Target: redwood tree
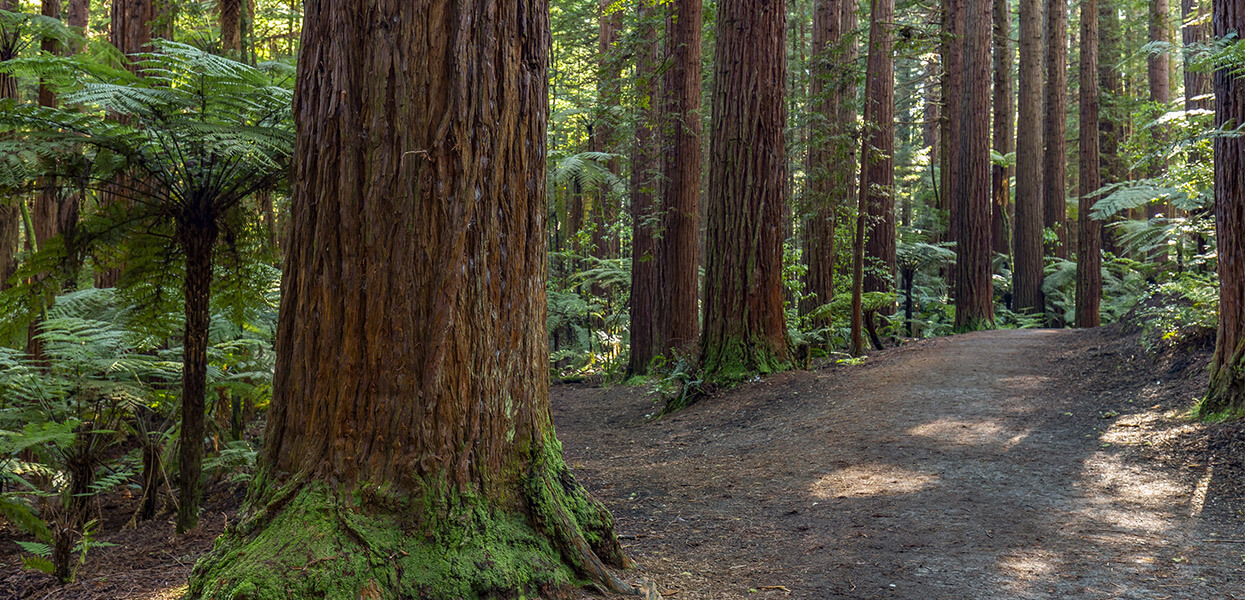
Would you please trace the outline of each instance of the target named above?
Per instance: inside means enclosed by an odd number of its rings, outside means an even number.
[[[653,0],[642,0],[636,4],[639,33],[636,51],[635,92],[640,100],[636,109],[636,124],[632,155],[630,204],[633,230],[630,298],[630,348],[628,372],[634,375],[645,374],[652,359],[660,353],[661,329],[656,311],[657,298],[660,293],[657,278],[658,267],[656,258],[658,241],[653,228],[657,207],[654,201],[658,184],[657,118],[658,114],[656,73],[658,69],[658,47],[657,32],[652,22],[655,5]],[[593,237],[599,239],[601,230],[596,229]],[[602,11],[608,6],[606,0],[602,0]]]
[[[715,46],[707,217],[706,274],[701,359],[705,372],[717,377],[734,378],[757,372],[770,372],[787,368],[789,351],[783,308],[782,283],[782,223],[787,165],[784,138],[786,111],[784,99],[786,76],[785,44],[786,0],[724,0],[719,3]]]
[[[974,83],[987,81],[990,77],[991,59],[992,3],[988,0],[965,0],[959,5],[963,7],[963,35],[957,41],[963,66],[963,97],[959,105],[958,117],[951,127],[953,159],[957,166],[951,189],[952,200],[959,208],[957,221],[957,261],[955,271],[955,328],[961,331],[993,326],[992,248],[990,231],[990,91],[987,86]]]
[[[1099,141],[1098,46],[1098,13],[1097,0],[1082,0],[1080,17],[1081,23],[1080,32],[1081,46],[1079,78],[1080,89],[1079,106],[1080,128],[1079,132],[1078,221],[1077,267],[1076,274],[1076,313],[1075,324],[1079,327],[1097,327],[1100,323],[1099,309],[1102,291],[1101,260],[1101,222],[1092,218],[1092,208],[1098,196],[1094,193],[1100,186]]]
[[[1010,27],[1012,14],[1007,0],[993,0],[993,91],[992,108],[993,112],[992,145],[995,152],[1005,156],[1013,151],[1015,143],[1016,108],[1014,102],[1014,88],[1011,74],[1015,56],[1012,50]],[[1009,254],[1010,221],[1009,216],[1011,167],[993,164],[991,168],[991,187],[992,235],[993,251],[1002,254]]]
[[[867,214],[865,255],[864,292],[890,292],[894,290],[896,266],[896,245],[894,165],[895,142],[894,89],[894,0],[876,0],[871,3],[869,42],[866,67],[865,94],[860,176],[860,193],[864,199]]]
[[[804,308],[806,312],[831,301],[834,291],[835,240],[836,216],[854,188],[855,170],[851,134],[851,96],[855,90],[850,72],[845,66],[854,63],[854,44],[845,42],[845,22],[848,10],[854,10],[854,3],[841,0],[819,0],[814,9],[812,38],[813,46],[810,91],[814,125],[807,155],[807,203],[803,237],[803,256],[806,266],[806,292],[813,296]]]
[[[1044,205],[1043,201],[1044,181],[1042,166],[1043,128],[1030,126],[1017,136],[1016,157],[1016,182],[1015,229],[1013,239],[1014,264],[1013,275],[1013,307],[1018,312],[1039,313],[1045,310],[1042,284],[1044,279],[1042,250]],[[1041,51],[1042,35],[1042,0],[1020,0],[1019,43],[1018,120],[1031,126],[1041,122],[1042,98]]]
[[[670,61],[663,80],[663,156],[661,184],[662,194],[662,234],[657,243],[657,291],[656,308],[659,331],[658,352],[665,354],[674,351],[695,352],[699,323],[699,262],[700,254],[699,207],[702,151],[701,98],[702,84],[701,48],[703,13],[702,0],[673,0],[669,5],[666,51]]]
[[[0,200],[0,291],[9,288],[8,279],[15,271],[17,267],[16,255],[20,237],[19,228],[21,217],[20,207],[15,203],[25,200],[21,198],[11,199]],[[21,42],[18,32],[7,28],[0,28],[0,63],[16,58]],[[0,72],[0,100],[17,98],[17,78],[6,72]],[[19,8],[17,0],[0,0],[0,11],[16,12]]]
[[[1205,416],[1228,414],[1238,417],[1245,413],[1245,137],[1217,136],[1214,141],[1214,184],[1218,259],[1220,312],[1215,352],[1211,365],[1210,390],[1198,410]],[[1221,63],[1213,73],[1216,126],[1225,129],[1240,128],[1245,122],[1245,77],[1231,65]],[[1214,0],[1212,7],[1213,36],[1221,41],[1234,33],[1238,40],[1245,31],[1245,5],[1235,0]]]
[[[1045,117],[1043,121],[1043,136],[1045,147],[1043,166],[1045,182],[1044,189],[1044,226],[1054,230],[1058,240],[1047,249],[1049,253],[1062,258],[1067,258],[1066,204],[1067,182],[1067,154],[1066,137],[1068,101],[1067,80],[1067,0],[1046,0],[1046,16],[1045,31],[1046,47],[1044,64],[1046,76],[1045,87]]]
[[[276,344],[278,359],[262,464],[245,511],[191,575],[190,597],[486,598],[552,593],[573,581],[591,581],[617,592],[631,589],[602,566],[625,563],[608,514],[570,476],[553,430],[548,388],[545,318],[545,156],[549,27],[547,2],[535,1],[460,3],[450,12],[433,2],[355,4],[307,1],[295,101],[298,135],[293,178],[291,235]]]

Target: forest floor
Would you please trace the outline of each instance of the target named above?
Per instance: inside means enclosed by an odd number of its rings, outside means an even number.
[[[1158,363],[1143,353],[1136,338],[1116,326],[1097,330],[1000,330],[911,343],[869,358],[864,365],[780,374],[721,394],[654,422],[645,417],[656,405],[633,388],[554,387],[553,403],[566,457],[586,487],[613,510],[624,544],[647,578],[672,600],[749,598],[1076,599],[1245,599],[1245,425],[1202,425],[1183,418],[1205,386],[1205,350],[1174,352]]]
[[[781,374],[721,392],[673,415],[651,420],[657,405],[643,387],[559,385],[552,388],[555,416],[567,459],[583,483],[614,512],[622,541],[641,568],[633,574],[651,580],[672,600],[885,598],[944,599],[1245,599],[1245,426],[1192,423],[1184,415],[1205,386],[1206,348],[1167,353],[1158,360],[1143,354],[1135,335],[1115,326],[1088,331],[1061,330],[991,331],[911,343],[873,355],[861,366],[838,365]],[[48,577],[20,570],[9,530],[0,525],[0,598],[64,599],[97,598],[167,599],[177,597],[193,564],[238,509],[241,488],[218,483],[209,494],[201,528],[186,537],[174,536],[169,518],[128,526],[136,499],[120,497],[104,501],[104,540],[118,545],[93,550],[72,586],[53,587]]]

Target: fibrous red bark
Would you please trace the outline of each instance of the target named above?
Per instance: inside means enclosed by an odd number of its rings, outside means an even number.
[[[962,100],[959,104],[958,118],[952,126],[952,160],[957,165],[951,188],[952,200],[958,208],[957,227],[957,258],[955,272],[955,326],[959,331],[993,326],[992,250],[990,220],[990,94],[987,86],[971,83],[986,81],[990,78],[991,59],[992,3],[988,0],[963,0],[963,36],[957,40],[963,65]]]
[[[1042,254],[1044,202],[1044,180],[1042,168],[1043,148],[1043,128],[1031,126],[1041,122],[1042,98],[1041,50],[1042,38],[1042,0],[1020,0],[1019,45],[1018,120],[1030,126],[1017,138],[1016,157],[1016,186],[1013,287],[1013,305],[1016,312],[1041,313],[1045,308],[1042,284],[1044,279]]]
[[[1076,286],[1076,326],[1081,327],[1097,327],[1100,323],[1099,309],[1102,291],[1101,260],[1101,222],[1092,217],[1092,208],[1099,196],[1094,193],[1100,186],[1099,141],[1098,44],[1098,13],[1097,0],[1082,0],[1081,9],[1080,85],[1079,108],[1080,113],[1078,191],[1078,232]]]

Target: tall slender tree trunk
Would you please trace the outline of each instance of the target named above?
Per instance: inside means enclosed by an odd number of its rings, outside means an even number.
[[[943,69],[942,89],[943,97],[942,131],[941,174],[940,182],[942,206],[948,220],[947,233],[943,241],[957,242],[960,229],[961,207],[954,194],[956,180],[963,165],[958,158],[958,121],[964,99],[963,45],[962,41],[964,34],[964,0],[943,0],[941,48]],[[956,294],[957,265],[953,263],[946,270],[948,289],[953,300]]]
[[[701,361],[706,372],[723,380],[785,369],[790,364],[782,295],[782,222],[787,164],[784,137],[786,110],[784,99],[786,78],[785,38],[786,0],[725,0],[719,3],[715,49],[708,193],[705,307],[701,341]]]
[[[548,394],[544,235],[549,6],[543,1],[465,3],[448,12],[433,2],[348,4],[313,0],[307,5],[295,102],[299,132],[295,155],[291,246],[284,278],[274,391],[260,473],[242,523],[235,524],[191,575],[189,597],[453,598],[555,596],[574,581],[594,582],[612,592],[632,591],[603,565],[625,563],[607,511],[589,497],[567,470],[553,427]]]
[[[619,26],[622,19],[622,11],[610,9],[612,0],[600,0],[598,36],[598,90],[600,107],[607,110],[619,104],[618,84],[621,79],[621,64],[613,52],[619,38]],[[606,186],[597,186],[591,196],[593,256],[600,259],[617,257],[618,251],[618,237],[610,232],[609,227],[617,220],[617,206]],[[599,152],[610,152],[616,146],[612,115],[598,121],[593,130],[592,149]],[[652,92],[657,88],[650,84],[645,99],[648,103],[645,107],[652,116],[656,114],[655,99]],[[615,158],[607,161],[607,169],[615,175],[619,174],[619,163]],[[644,46],[656,48],[657,43],[655,33],[647,33]],[[609,291],[595,285],[592,291],[600,297]],[[646,29],[653,29],[652,25],[644,21],[647,17],[641,16],[640,26]],[[653,12],[654,8],[638,8],[643,15]],[[652,74],[637,74],[639,78],[652,79]],[[648,118],[649,128],[653,127],[654,118]],[[651,184],[647,193],[653,194]],[[657,61],[650,61],[654,66]]]
[[[1080,36],[1081,45],[1079,78],[1080,84],[1079,110],[1080,114],[1078,188],[1079,199],[1078,212],[1078,249],[1076,279],[1076,325],[1083,328],[1096,327],[1100,324],[1099,308],[1102,294],[1100,221],[1093,219],[1091,215],[1093,205],[1097,199],[1095,192],[1100,186],[1099,142],[1098,45],[1098,0],[1082,0]]]
[[[1123,95],[1122,81],[1119,66],[1123,59],[1119,12],[1113,0],[1098,0],[1099,28],[1099,52],[1098,71],[1100,106],[1099,131],[1101,183],[1105,185],[1125,180],[1125,165],[1119,151],[1120,142],[1123,137],[1123,112],[1121,102]],[[1103,251],[1118,253],[1112,228],[1103,226],[1100,231]]]
[[[865,96],[861,159],[861,174],[860,193],[866,195],[867,222],[866,231],[864,292],[893,292],[895,288],[896,257],[895,193],[894,176],[895,130],[894,95],[894,0],[878,0],[871,3],[870,36],[866,67]],[[894,309],[890,307],[881,312],[889,315]]]
[[[658,217],[658,207],[654,201],[658,184],[658,114],[656,74],[659,60],[657,31],[653,24],[653,17],[656,6],[652,0],[642,0],[636,4],[639,32],[636,52],[635,91],[640,101],[637,106],[631,175],[631,207],[633,227],[631,300],[630,314],[631,340],[628,372],[632,374],[645,374],[652,359],[663,350],[660,345],[664,333],[657,319],[656,306],[658,296],[662,294],[657,284],[657,242],[652,225]]]
[[[1220,136],[1214,139],[1214,184],[1218,257],[1220,311],[1215,352],[1211,367],[1209,392],[1198,410],[1204,416],[1245,416],[1245,138]],[[1228,64],[1220,64],[1214,72],[1213,77],[1216,127],[1228,129],[1240,128],[1245,122],[1245,76]],[[1245,5],[1235,0],[1214,0],[1211,8],[1214,39],[1223,40],[1234,34],[1238,40],[1245,32]]]
[[[1057,241],[1047,248],[1047,253],[1062,258],[1068,258],[1068,244],[1066,223],[1067,177],[1067,156],[1066,137],[1068,101],[1067,96],[1067,0],[1046,0],[1045,105],[1045,117],[1043,124],[1045,149],[1043,167],[1045,181],[1044,190],[1044,226],[1056,232]]]
[[[952,126],[954,161],[958,166],[952,185],[952,198],[958,207],[957,256],[955,287],[955,328],[961,331],[993,326],[992,247],[990,232],[990,91],[985,85],[969,85],[968,82],[982,82],[989,79],[991,66],[992,1],[988,0],[963,0],[963,36],[956,41],[961,47],[964,80],[962,100],[959,104],[958,122]]]
[[[1044,192],[1043,161],[1043,127],[1026,127],[1024,135],[1017,135],[1016,162],[1016,222],[1014,238],[1013,302],[1014,310],[1023,313],[1040,313],[1046,311],[1042,286],[1044,277],[1042,243],[1043,239]],[[1043,8],[1042,0],[1020,0],[1019,43],[1018,119],[1022,124],[1035,125],[1041,122],[1042,104],[1042,82],[1041,61]]]
[[[1182,30],[1182,41],[1186,47],[1199,44],[1205,44],[1210,41],[1211,25],[1207,18],[1207,6],[1211,0],[1182,0],[1181,5],[1183,23]],[[1213,106],[1212,98],[1211,75],[1195,68],[1186,59],[1183,70],[1185,94],[1185,110],[1208,110]]]
[[[17,268],[16,256],[20,239],[21,209],[15,202],[23,202],[24,198],[20,197],[13,199],[5,198],[0,204],[0,291],[10,288],[8,281]],[[0,63],[11,60],[15,58],[20,41],[15,31],[0,31]],[[18,98],[17,78],[6,72],[0,72],[0,100]],[[0,10],[15,12],[19,10],[17,0],[0,0]]]
[[[662,132],[668,141],[664,145],[661,182],[663,192],[662,235],[658,242],[658,277],[657,320],[662,330],[660,352],[678,351],[686,354],[695,353],[699,326],[699,276],[700,248],[699,215],[702,150],[701,98],[702,86],[701,50],[703,13],[702,0],[673,0],[667,22],[667,51],[671,63],[665,74],[662,98],[665,103]]]
[[[815,5],[813,18],[810,95],[813,124],[807,157],[807,204],[803,236],[804,259],[806,266],[806,292],[810,297],[803,309],[807,313],[831,301],[834,294],[835,232],[838,211],[848,197],[846,193],[854,176],[849,124],[840,118],[847,114],[842,105],[851,101],[843,96],[844,86],[841,80],[850,78],[850,73],[841,65],[850,64],[844,55],[843,14],[851,3],[841,0],[819,0]],[[828,325],[829,318],[819,320],[820,325]]]
[[[1166,48],[1149,54],[1147,64],[1150,101],[1160,107],[1164,113],[1171,100],[1170,71],[1170,51]],[[1151,44],[1169,44],[1171,32],[1168,0],[1150,0],[1149,36]],[[1152,202],[1146,206],[1147,218],[1153,218],[1161,214],[1171,218],[1170,207],[1165,203]],[[1166,171],[1166,161],[1161,158],[1155,158],[1151,163],[1150,173],[1151,177],[1158,177]],[[1159,144],[1165,144],[1168,138],[1168,134],[1164,125],[1156,123],[1153,134],[1154,138]],[[1163,259],[1167,254],[1160,248],[1154,253],[1154,258]]]
[[[1010,25],[1012,15],[1007,0],[993,0],[993,49],[994,57],[993,80],[993,119],[992,130],[994,151],[1004,156],[1014,150],[1016,110],[1011,70],[1016,58],[1012,50]],[[991,233],[994,253],[1010,254],[1010,239],[1011,227],[1009,215],[1011,206],[1010,189],[1011,168],[1000,165],[991,165],[991,208],[992,214]]]

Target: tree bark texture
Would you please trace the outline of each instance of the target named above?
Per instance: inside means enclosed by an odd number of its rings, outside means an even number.
[[[16,255],[20,238],[21,211],[16,202],[24,202],[24,196],[11,199],[7,198],[0,202],[0,291],[9,288],[8,279],[12,276],[17,267]],[[0,62],[14,59],[20,42],[16,32],[0,31]],[[17,79],[6,72],[0,72],[0,99],[9,99],[18,98]],[[0,0],[0,10],[15,12],[19,9],[16,0]]]
[[[993,7],[993,100],[992,144],[994,151],[1003,156],[1013,152],[1016,137],[1015,130],[1016,109],[1011,70],[1016,59],[1012,50],[1010,25],[1012,16],[1007,0],[994,0]],[[1011,223],[1009,213],[1011,209],[1010,187],[1011,167],[991,164],[991,209],[992,215],[991,230],[993,251],[1005,255],[1010,254]]]
[[[786,122],[785,90],[786,76],[786,0],[725,0],[719,4],[715,47],[707,215],[706,275],[701,350],[702,367],[712,376],[725,379],[743,377],[752,373],[780,371],[789,365],[789,352],[783,308],[782,265],[782,223],[787,165],[784,129]]]
[[[1100,324],[1099,310],[1102,291],[1100,221],[1091,218],[1092,208],[1098,197],[1094,192],[1100,187],[1099,140],[1098,43],[1098,15],[1097,0],[1082,0],[1081,9],[1080,95],[1079,100],[1080,122],[1078,194],[1078,249],[1076,279],[1076,325],[1083,328],[1096,327]]]
[[[1101,181],[1103,185],[1120,182],[1127,178],[1126,165],[1118,150],[1124,134],[1123,82],[1119,68],[1123,60],[1121,26],[1118,8],[1112,0],[1099,0],[1098,8],[1099,20],[1098,44],[1099,48],[1098,73],[1100,106],[1099,125],[1100,167]],[[1102,250],[1119,254],[1112,228],[1104,226],[1100,229]]]
[[[548,392],[548,342],[545,330],[545,177],[549,33],[548,4],[542,0],[384,3],[307,1],[295,101],[298,134],[294,162],[290,241],[276,344],[278,359],[260,476],[243,517],[196,567],[190,586],[190,597],[414,597],[434,599],[531,596],[578,581],[592,581],[615,593],[632,590],[603,566],[624,563],[608,512],[589,498],[566,469],[553,429]]]
[[[991,60],[992,4],[991,0],[963,0],[964,35],[959,39],[964,72],[963,98],[959,105],[959,118],[952,128],[957,176],[952,181],[952,200],[958,207],[957,257],[955,285],[955,328],[961,331],[993,326],[992,250],[990,220],[990,92],[987,86],[969,82],[984,82],[990,78]]]
[[[621,79],[620,62],[613,53],[619,39],[619,28],[622,18],[622,11],[611,9],[612,0],[599,0],[598,51],[599,70],[598,91],[600,108],[607,109],[619,105],[618,83]],[[604,186],[598,184],[591,197],[593,256],[600,259],[617,257],[618,251],[618,237],[609,231],[609,226],[617,220],[617,204]],[[598,120],[593,129],[592,150],[602,152],[611,152],[615,146],[613,116]],[[648,101],[646,113],[656,115],[656,106],[652,91],[657,90],[652,83],[640,86],[648,88],[644,97]],[[649,55],[648,47],[656,48],[656,32],[646,32],[639,53]],[[654,7],[644,7],[642,2],[636,5],[641,15],[640,26],[648,30],[654,29],[642,16],[653,12]],[[608,170],[616,175],[620,172],[617,159],[610,159],[607,164]],[[637,79],[649,80],[653,78],[651,70],[647,72],[638,72]],[[608,291],[594,284],[592,293],[604,297]],[[646,163],[647,172],[654,173],[656,168]],[[650,117],[646,122],[652,124],[655,117]],[[646,192],[653,195],[651,184]]]
[[[1058,240],[1047,249],[1048,253],[1061,258],[1067,258],[1066,202],[1067,198],[1067,154],[1066,137],[1068,104],[1067,95],[1067,46],[1068,42],[1067,0],[1046,0],[1045,104],[1045,118],[1043,123],[1045,148],[1043,170],[1045,179],[1044,192],[1044,227],[1053,229]]]
[[[960,229],[960,207],[954,196],[955,182],[963,165],[958,156],[959,119],[964,93],[963,52],[964,20],[964,0],[944,0],[943,5],[941,46],[943,70],[942,87],[943,98],[942,129],[941,139],[942,143],[940,189],[941,205],[947,216],[947,234],[942,241],[957,242]],[[946,270],[949,293],[953,300],[956,293],[956,264],[951,264]]]
[[[244,0],[217,0],[217,8],[222,50],[225,55],[238,60],[243,60],[242,51],[242,10]]]
[[[633,229],[631,304],[630,310],[631,336],[628,373],[639,375],[647,373],[650,361],[664,350],[660,347],[663,330],[658,323],[655,307],[660,290],[657,284],[657,239],[653,226],[659,211],[655,200],[659,184],[658,127],[657,79],[659,55],[657,32],[652,22],[655,6],[652,0],[642,0],[637,3],[637,25],[640,29],[636,54],[635,93],[641,100],[636,107],[636,122],[631,174],[631,205]]]
[[[1220,136],[1214,139],[1214,182],[1218,260],[1220,311],[1215,354],[1211,364],[1210,389],[1200,408],[1201,414],[1208,416],[1223,415],[1240,416],[1245,413],[1245,138]],[[1240,128],[1245,122],[1245,77],[1227,64],[1217,68],[1213,74],[1216,113],[1215,124],[1221,128]],[[1245,31],[1245,4],[1234,0],[1214,0],[1212,7],[1213,38],[1220,40],[1234,34],[1239,38]]]
[[[1150,53],[1147,62],[1150,101],[1156,105],[1160,115],[1166,111],[1171,100],[1170,73],[1170,50],[1165,48]],[[1170,43],[1171,28],[1168,0],[1150,0],[1149,5],[1150,10],[1149,29],[1150,40],[1152,44]],[[1170,206],[1164,202],[1152,202],[1146,205],[1146,214],[1149,219],[1162,215],[1170,218]],[[1166,145],[1169,135],[1165,124],[1154,124],[1152,136],[1159,145]],[[1159,156],[1151,161],[1150,175],[1157,178],[1166,171],[1166,162]],[[1151,258],[1162,261],[1166,256],[1164,249],[1157,249]]]
[[[855,175],[853,142],[850,122],[852,98],[848,96],[854,89],[850,70],[844,67],[854,62],[854,44],[844,42],[845,13],[854,4],[841,0],[819,0],[814,9],[812,40],[810,96],[813,126],[807,157],[807,205],[804,212],[803,243],[806,272],[806,291],[811,297],[803,308],[806,313],[831,301],[834,294],[835,234],[837,215],[851,196]],[[820,320],[822,325],[828,325],[828,318]]]
[[[1013,284],[1013,307],[1016,312],[1039,313],[1046,311],[1042,287],[1044,277],[1042,244],[1044,205],[1043,141],[1041,124],[1042,96],[1041,50],[1042,46],[1042,0],[1020,0],[1019,43],[1018,120],[1026,126],[1023,135],[1017,135],[1016,160],[1016,189]]]
[[[179,442],[179,486],[177,533],[183,533],[197,526],[202,490],[200,481],[205,432],[205,398],[207,387],[208,358],[206,353],[211,313],[209,304],[213,265],[213,251],[219,231],[215,216],[209,207],[201,205],[187,209],[188,213],[179,225],[178,241],[185,258],[186,269],[184,277],[185,318],[183,342],[183,357],[181,427]]]
[[[699,332],[700,198],[702,147],[701,99],[702,91],[702,34],[703,12],[702,0],[674,0],[670,5],[671,13],[667,20],[669,67],[665,73],[662,97],[665,106],[663,118],[662,207],[662,235],[658,242],[657,321],[661,329],[659,352],[665,354],[675,351],[694,353]]]
[[[1197,44],[1205,44],[1210,41],[1211,25],[1207,18],[1207,6],[1210,0],[1182,0],[1181,5],[1183,23],[1182,30],[1182,41],[1186,47]],[[1209,110],[1213,104],[1211,98],[1213,94],[1210,75],[1195,68],[1186,61],[1184,68],[1185,110]]]
[[[865,195],[867,212],[864,292],[893,292],[895,288],[896,246],[894,163],[895,145],[894,83],[894,0],[874,0],[871,4],[869,42],[866,69],[861,160],[860,193]],[[882,312],[889,314],[895,309],[891,308]]]

